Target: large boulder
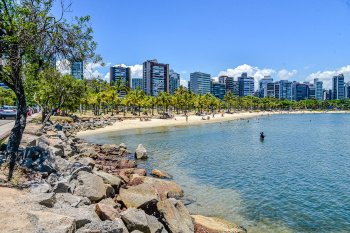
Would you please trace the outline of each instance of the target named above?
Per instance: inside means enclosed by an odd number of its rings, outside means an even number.
[[[94,209],[96,213],[102,221],[109,220],[113,220],[116,218],[120,218],[120,215],[118,211],[111,206],[109,205],[98,203],[100,204],[96,204]]]
[[[94,174],[89,173],[85,171],[80,171],[78,174],[77,179],[75,184],[76,186],[74,190],[74,194],[80,196],[86,197],[90,199],[92,201],[97,201],[102,199],[106,194],[105,186],[103,181],[102,178]]]
[[[65,206],[65,207],[58,209],[54,209],[54,213],[57,214],[68,216],[74,218],[76,222],[76,227],[77,229],[84,226],[84,225],[94,221],[100,221],[100,219],[96,213],[95,212],[93,207],[91,206],[82,206],[78,208],[71,207]]]
[[[210,233],[223,233],[221,232],[230,233],[245,233],[248,231],[242,227],[230,222],[226,221],[225,220],[213,217],[207,217],[199,215],[191,215],[194,219],[195,223],[194,224],[194,228],[196,233],[205,233],[203,232]]]
[[[51,192],[52,188],[51,188],[50,184],[46,183],[48,182],[42,181],[44,182],[34,182],[30,184],[30,191],[33,193],[39,194],[42,193],[46,193]]]
[[[145,233],[151,233],[151,232],[149,228],[146,215],[144,211],[139,209],[133,208],[129,208],[125,211],[121,212],[121,217],[125,224],[128,230],[131,232],[135,230],[138,230]]]
[[[167,231],[164,226],[161,222],[159,222],[157,218],[151,215],[148,215],[146,216],[148,225],[150,229],[151,233],[167,233]]]
[[[153,177],[160,178],[170,178],[170,176],[164,172],[161,171],[157,169],[153,169],[155,170],[152,170],[151,174]]]
[[[30,134],[23,134],[21,141],[21,142],[20,146],[25,148],[26,147],[34,147],[38,144],[37,143],[38,136],[37,136]]]
[[[71,217],[66,216],[52,213],[48,212],[35,211],[31,211],[27,213],[30,221],[34,227],[35,228],[35,232],[58,233],[71,233],[75,232],[76,225],[75,224],[75,219]]]
[[[138,208],[139,207],[145,204],[151,202],[158,201],[160,200],[159,195],[157,191],[152,185],[146,184],[142,184],[140,185],[134,186],[127,189],[120,189],[120,193],[119,194],[121,199],[127,208],[132,207]]]
[[[71,207],[77,207],[91,204],[91,201],[86,197],[81,197],[77,196],[67,193],[58,193],[54,196],[56,196],[56,202],[54,206],[58,209],[58,208]]]
[[[109,184],[116,189],[120,187],[121,183],[121,179],[118,177],[114,175],[104,172],[98,171],[94,171],[94,173],[103,179],[104,183]]]
[[[131,176],[129,184],[130,185],[132,186],[137,185],[144,183],[150,184],[151,186],[155,187],[155,188],[159,194],[161,200],[165,200],[167,198],[178,198],[182,197],[184,193],[181,187],[177,184],[171,181],[156,178],[148,177],[143,177],[135,174]]]
[[[55,193],[40,193],[38,194],[31,194],[29,197],[34,201],[38,203],[47,207],[53,207],[56,201]]]
[[[92,222],[77,230],[77,233],[129,233],[124,224],[122,221],[116,221],[117,219],[113,221],[106,220],[108,221],[100,221]]]
[[[164,218],[167,225],[170,231],[174,233],[193,233],[194,231],[194,224],[193,220],[188,211],[181,201],[172,198],[161,201],[157,203],[158,210],[162,218],[163,217]]]
[[[135,158],[138,159],[147,159],[148,157],[146,149],[144,148],[142,144],[139,144],[136,150],[135,151]]]
[[[135,168],[137,166],[136,162],[131,160],[125,159],[121,159],[117,161],[116,168],[120,169],[127,168]]]

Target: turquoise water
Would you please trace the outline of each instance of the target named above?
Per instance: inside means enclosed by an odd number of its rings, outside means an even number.
[[[247,228],[249,232],[350,232],[350,114],[300,114],[296,115],[278,115],[253,118],[248,121],[236,121],[177,127],[165,127],[106,133],[81,137],[89,141],[108,144],[125,142],[128,147],[135,148],[140,142],[149,151],[150,159],[139,163],[139,167],[150,170],[157,168],[172,175],[174,181],[181,185],[185,192],[184,202],[192,214],[215,216],[234,222]],[[266,135],[265,141],[260,141],[259,134],[262,130]]]

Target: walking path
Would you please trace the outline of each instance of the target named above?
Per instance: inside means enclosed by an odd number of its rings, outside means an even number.
[[[9,136],[9,135],[11,131],[14,126],[15,122],[15,120],[0,120],[0,140],[2,140]],[[41,112],[33,114],[32,115],[27,117],[27,122],[29,122],[31,121],[38,116]]]

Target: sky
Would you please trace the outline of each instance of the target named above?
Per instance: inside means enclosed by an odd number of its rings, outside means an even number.
[[[311,81],[315,78],[319,78],[324,81],[324,87],[330,88],[332,76],[344,73],[345,81],[350,81],[350,0],[266,0],[156,0],[98,0],[72,0],[71,12],[65,15],[69,19],[75,16],[90,15],[95,40],[98,44],[97,51],[103,57],[106,67],[96,67],[95,74],[103,78],[109,79],[109,66],[124,65],[132,67],[132,78],[142,78],[142,63],[147,60],[156,59],[161,63],[169,64],[169,68],[179,73],[184,84],[188,81],[191,72],[199,71],[211,74],[213,78],[223,75],[232,76],[236,78],[245,72],[259,80],[265,75],[271,75],[275,81],[285,79],[292,81]],[[60,10],[57,6],[53,11],[56,16]]]

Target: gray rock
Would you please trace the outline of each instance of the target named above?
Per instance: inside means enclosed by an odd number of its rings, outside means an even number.
[[[47,181],[50,185],[54,186],[52,185],[56,185],[54,184],[59,180],[59,176],[55,173],[51,173],[48,177]]]
[[[129,233],[128,229],[126,227],[122,219],[121,218],[117,218],[112,221],[117,223],[119,227],[123,229],[123,233]]]
[[[102,178],[105,183],[108,184],[109,184],[116,189],[117,188],[121,185],[121,179],[118,177],[114,175],[104,172],[98,171],[94,171],[95,174]]]
[[[77,176],[79,172],[84,171],[90,173],[92,172],[92,170],[90,166],[87,166],[83,164],[78,162],[74,162],[74,163],[68,165],[65,172],[64,171],[64,175],[68,176],[69,175],[71,176],[70,180],[75,179],[76,179]]]
[[[138,230],[135,230],[130,233],[144,233]]]
[[[35,211],[31,211],[27,213],[29,219],[31,223],[35,229],[35,232],[40,233],[71,233],[75,232],[75,219],[71,217],[56,214],[48,212]]]
[[[108,198],[104,199],[98,203],[101,204],[108,205],[114,208],[116,208],[118,206],[116,202],[111,198]]]
[[[144,148],[142,144],[139,144],[136,150],[135,151],[135,158],[138,159],[147,159],[148,157],[146,149]]]
[[[56,201],[55,208],[61,208],[69,206],[72,207],[78,207],[91,204],[91,202],[88,198],[84,197],[77,196],[67,193],[57,193],[56,196]]]
[[[166,229],[165,228],[161,222],[159,222],[157,218],[151,215],[147,215],[146,217],[147,219],[148,225],[150,229],[151,233],[167,233]]]
[[[84,156],[88,156],[92,154],[95,154],[96,152],[94,148],[90,147],[86,147],[86,148],[81,149],[80,153],[84,155]]]
[[[69,185],[68,180],[64,179],[61,180],[56,182],[52,190],[55,193],[68,193]]]
[[[38,137],[34,135],[28,134],[23,134],[21,142],[21,146],[26,147],[35,147],[37,145],[37,141]]]
[[[126,145],[124,144],[126,143],[122,143],[119,145],[119,149],[127,149]]]
[[[37,140],[37,146],[43,148],[43,149],[47,149],[49,145],[49,142],[47,137],[43,135],[44,136],[39,137]]]
[[[32,200],[38,203],[47,207],[53,207],[56,201],[55,193],[41,193],[39,194],[31,194],[30,197]]]
[[[120,189],[120,190],[119,194],[123,202],[127,208],[132,207],[138,208],[139,207],[153,201],[160,201],[160,198],[158,193],[156,189],[152,186],[144,183],[139,185],[131,187],[127,189]]]
[[[34,161],[38,158],[39,158],[40,155],[43,151],[43,149],[39,147],[35,146],[31,147],[26,147],[24,153],[24,158],[29,158],[33,160]]]
[[[115,221],[111,221],[107,220],[102,222],[103,221],[92,222],[88,224],[87,224],[82,228],[81,228],[76,232],[79,233],[128,233],[128,231],[125,231],[125,226],[122,225]]]
[[[92,158],[88,157],[82,157],[81,159],[80,157],[77,161],[87,166],[88,166],[92,167],[90,168],[93,169],[96,163],[95,162]]]
[[[44,182],[40,183],[36,182],[30,184],[30,189],[32,193],[37,193],[35,194],[43,193],[47,193],[51,191],[51,187],[48,183]]]
[[[86,197],[90,199],[92,201],[98,201],[105,197],[106,193],[105,186],[101,177],[98,176],[84,171],[81,171],[78,173],[76,186],[74,190],[74,194],[80,196]]]
[[[95,212],[92,206],[82,206],[78,208],[70,207],[67,206],[59,209],[54,209],[54,213],[71,217],[75,219],[76,223],[76,227],[77,229],[84,226],[84,225],[94,221],[100,221],[100,220],[98,216]]]
[[[125,224],[128,230],[131,231],[137,230],[141,231],[145,233],[149,233],[151,232],[149,227],[148,224],[145,212],[142,210],[141,210],[134,208],[128,208],[127,210],[120,213],[121,217]]]
[[[170,231],[174,233],[193,233],[194,231],[194,222],[192,217],[190,216],[189,212],[183,204],[182,202],[173,198],[172,198],[161,201],[157,203],[158,210],[161,215],[165,220]]]

